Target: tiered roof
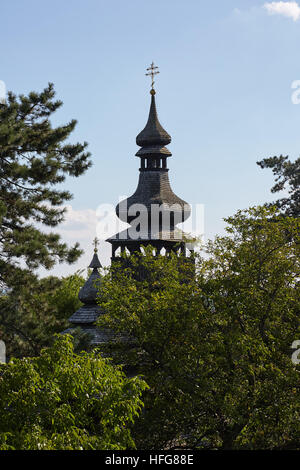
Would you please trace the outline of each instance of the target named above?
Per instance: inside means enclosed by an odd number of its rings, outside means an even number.
[[[69,319],[71,327],[63,332],[72,334],[73,330],[79,327],[84,333],[88,333],[91,337],[90,342],[91,345],[95,346],[107,343],[112,336],[112,334],[107,330],[99,330],[96,326],[96,322],[99,316],[104,313],[97,303],[98,289],[99,284],[101,281],[101,276],[98,269],[102,267],[98,257],[97,250],[95,249],[94,255],[89,267],[92,271],[88,279],[80,290],[78,297],[83,304]]]
[[[171,189],[166,161],[172,155],[166,146],[171,142],[171,137],[159,122],[155,99],[156,91],[152,88],[150,92],[151,96],[151,101],[148,119],[145,128],[137,135],[136,142],[141,148],[136,154],[141,160],[139,180],[136,191],[132,196],[118,204],[116,208],[116,214],[122,221],[132,224],[135,219],[143,214],[143,220],[147,220],[147,226],[141,228],[138,239],[132,240],[130,228],[106,240],[113,244],[113,255],[118,247],[126,247],[136,249],[137,243],[144,244],[160,241],[173,245],[184,242],[184,233],[175,226],[179,223],[184,222],[190,215],[190,208],[189,204],[177,196]],[[154,219],[152,210],[159,207],[162,214],[160,220]],[[168,221],[170,217],[171,222],[164,225],[162,221]],[[131,210],[137,207],[141,209]],[[165,247],[161,243],[161,248]]]

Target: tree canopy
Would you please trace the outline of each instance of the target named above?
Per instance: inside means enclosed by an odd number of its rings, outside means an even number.
[[[136,422],[133,432],[139,448],[236,449],[299,449],[300,435],[300,370],[291,360],[293,342],[300,337],[299,314],[299,283],[300,265],[299,248],[300,221],[263,208],[255,208],[241,212],[227,219],[227,235],[208,244],[206,257],[196,259],[196,276],[191,278],[194,263],[181,260],[175,255],[154,257],[150,248],[142,255],[132,258],[127,269],[117,264],[112,266],[100,286],[99,301],[108,313],[99,319],[99,327],[108,326],[121,335],[128,334],[131,338],[131,348],[128,343],[111,345],[116,360],[143,372],[150,389],[144,394],[145,412]],[[141,266],[147,275],[139,279],[135,274],[136,268]]]
[[[25,283],[28,276],[30,277],[33,269],[42,266],[49,269],[58,261],[72,263],[80,256],[81,251],[78,244],[70,248],[60,240],[60,235],[53,233],[45,233],[37,227],[37,223],[49,227],[56,227],[63,219],[65,210],[62,205],[72,197],[69,191],[58,189],[57,185],[63,183],[68,175],[77,177],[85,172],[91,164],[86,142],[73,144],[67,141],[76,126],[76,121],[72,120],[64,125],[53,127],[50,120],[51,116],[62,106],[62,102],[54,99],[56,94],[52,83],[40,93],[34,92],[17,97],[9,91],[7,103],[0,105],[0,283],[5,287]]]
[[[40,353],[41,349],[52,344],[54,334],[62,332],[69,326],[68,319],[81,305],[78,296],[79,291],[85,281],[79,272],[64,278],[60,278],[52,276],[40,279],[32,278],[30,285],[26,284],[17,285],[10,289],[8,293],[0,295],[0,338],[5,341],[7,348],[7,357],[21,358],[27,356],[36,356]]]
[[[146,387],[145,382],[138,378],[128,379],[120,369],[113,366],[95,352],[75,354],[73,348],[71,337],[59,335],[52,347],[42,350],[40,357],[12,360],[8,365],[0,365],[0,450],[120,450],[135,447],[129,427],[142,409],[141,394]]]

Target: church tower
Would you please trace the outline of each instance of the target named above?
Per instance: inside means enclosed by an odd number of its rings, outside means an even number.
[[[140,148],[135,155],[140,159],[139,178],[137,189],[132,196],[118,204],[116,208],[116,214],[123,221],[129,223],[130,227],[108,239],[112,246],[112,261],[118,258],[119,254],[126,250],[131,254],[141,250],[141,247],[149,245],[153,246],[157,255],[165,253],[175,252],[187,255],[186,237],[183,231],[177,228],[177,224],[185,221],[190,215],[191,210],[189,204],[175,195],[171,188],[169,178],[168,160],[172,155],[170,151],[166,146],[171,143],[171,137],[159,122],[155,101],[154,76],[158,73],[158,68],[152,63],[147,70],[152,79],[150,112],[146,126],[136,137],[136,143]]]
[[[91,271],[89,277],[79,292],[78,298],[82,303],[82,305],[68,320],[71,326],[66,330],[61,333],[68,333],[72,335],[76,329],[87,335],[87,341],[89,345],[94,347],[107,344],[112,337],[112,333],[106,329],[99,330],[96,325],[96,322],[100,315],[105,313],[104,312],[97,303],[98,289],[101,282],[101,275],[98,269],[102,267],[98,257],[98,252],[97,247],[99,239],[95,238],[94,243],[94,254],[90,265],[88,266]]]

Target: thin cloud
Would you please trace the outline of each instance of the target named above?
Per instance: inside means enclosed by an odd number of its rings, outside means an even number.
[[[264,7],[270,15],[274,15],[276,14],[284,16],[293,19],[296,23],[300,18],[300,7],[298,3],[294,1],[290,2],[286,2],[281,1],[277,2],[269,2],[264,4]]]
[[[38,269],[38,273],[40,277],[46,277],[51,275],[56,276],[66,276],[74,273],[78,271],[84,270],[84,275],[86,275],[86,268],[90,264],[93,254],[93,239],[98,235],[97,226],[99,222],[99,218],[96,210],[88,208],[86,209],[75,209],[71,204],[65,205],[66,211],[64,221],[56,227],[52,228],[41,226],[37,227],[46,233],[53,232],[61,235],[61,241],[66,243],[69,247],[73,246],[76,242],[80,242],[80,248],[84,250],[83,254],[75,264],[69,265],[67,263],[57,264],[49,271],[43,268]],[[99,257],[103,266],[110,265],[111,249],[111,245],[102,239],[99,248]]]

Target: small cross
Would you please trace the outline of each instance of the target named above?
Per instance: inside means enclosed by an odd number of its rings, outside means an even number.
[[[93,242],[94,246],[94,252],[97,253],[98,249],[99,239],[96,237]]]
[[[151,76],[152,81],[151,85],[153,91],[154,87],[154,77],[155,75],[160,73],[157,66],[154,66],[154,62],[152,62],[150,67],[147,68],[148,73],[144,74],[147,76]]]

